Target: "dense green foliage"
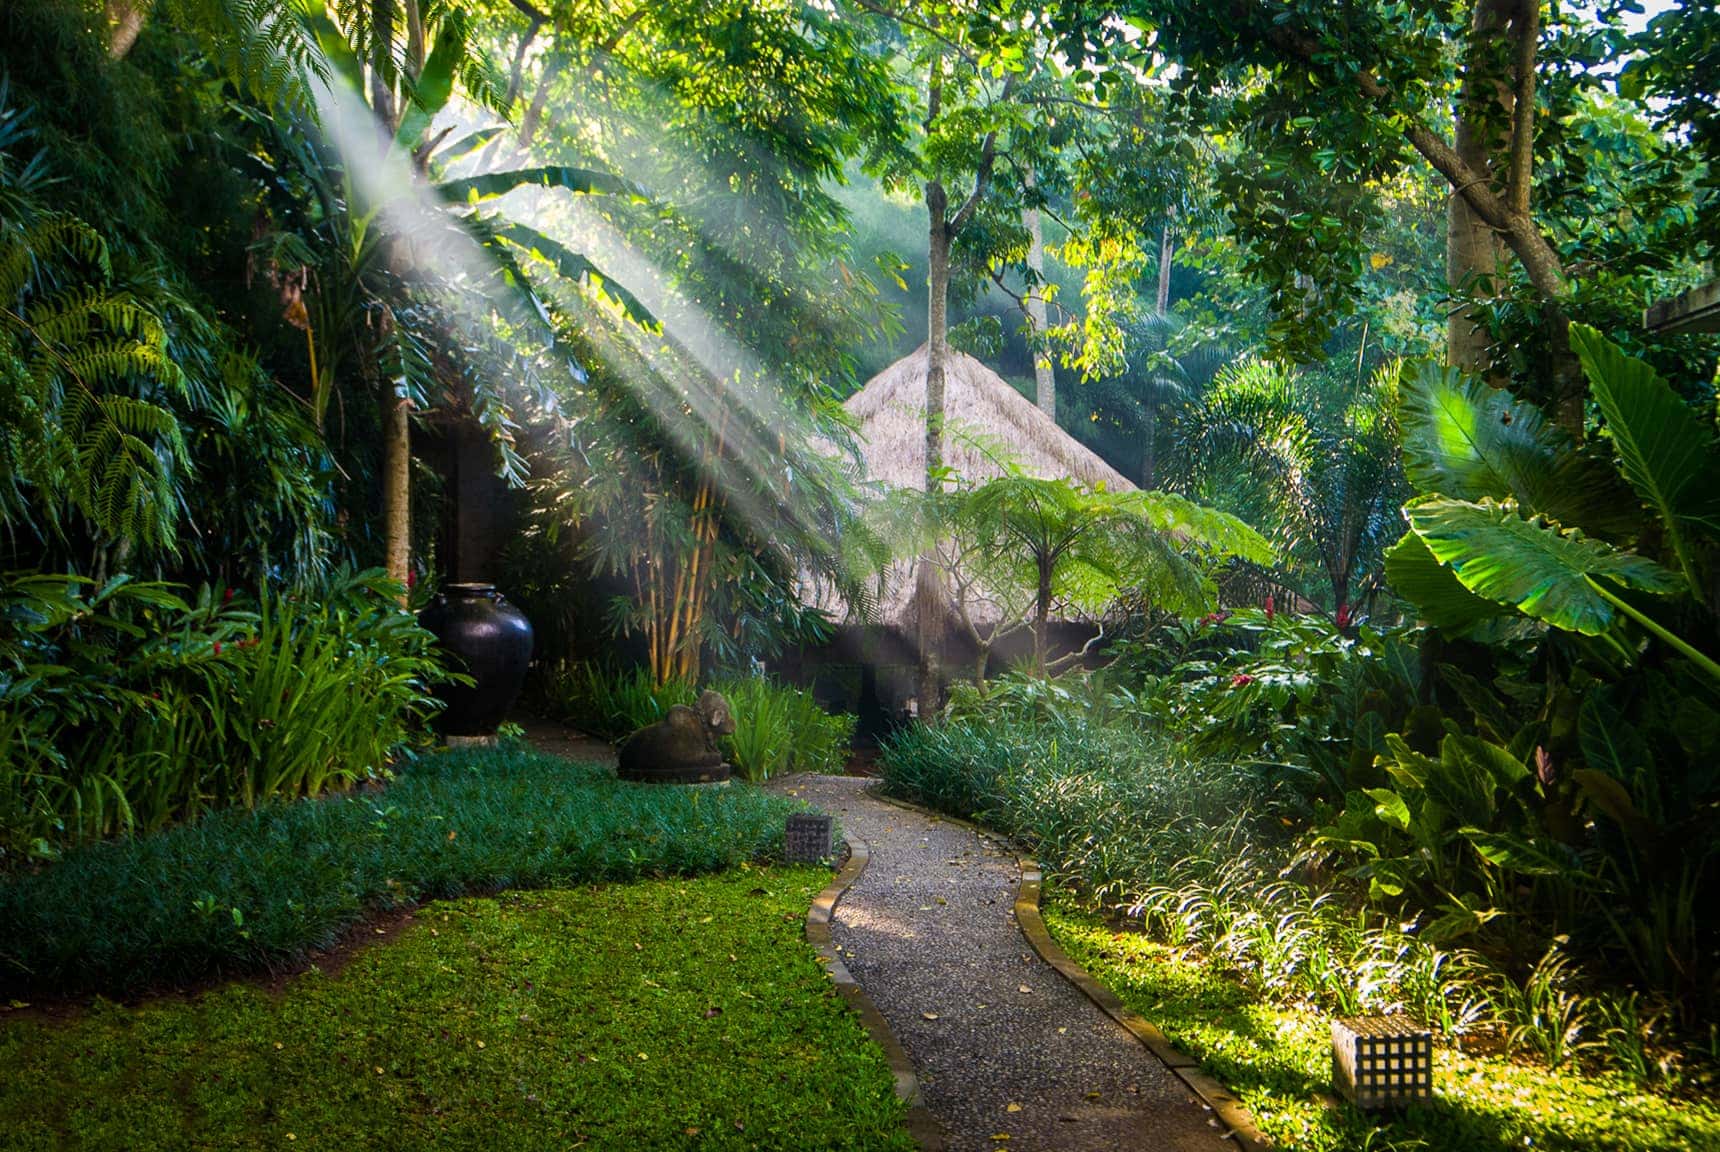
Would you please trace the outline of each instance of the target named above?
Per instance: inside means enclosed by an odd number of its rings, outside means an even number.
[[[757,783],[788,771],[841,773],[845,765],[855,724],[853,715],[825,713],[809,692],[779,684],[766,677],[718,677],[705,685],[722,693],[730,703],[737,730],[722,741],[729,761],[743,779]],[[700,689],[682,680],[658,684],[647,668],[622,673],[598,664],[561,664],[542,679],[543,704],[551,714],[585,732],[615,742],[646,725],[658,722],[674,705],[693,705]]]
[[[0,982],[15,991],[74,992],[129,989],[283,967],[331,944],[370,913],[430,899],[509,888],[537,888],[713,871],[767,855],[779,846],[789,801],[742,786],[712,791],[619,784],[606,769],[506,747],[495,750],[444,753],[417,760],[384,789],[215,813],[197,822],[150,835],[72,849],[50,867],[0,879],[0,920],[9,926],[0,954]]]
[[[390,758],[407,751],[436,704],[427,693],[444,674],[431,652],[432,638],[390,602],[390,587],[375,572],[337,578],[287,594],[263,588],[255,599],[204,588],[188,603],[179,587],[115,577],[102,586],[77,577],[21,573],[0,583],[0,853],[47,856],[66,844],[123,831],[150,831],[214,808],[309,796],[388,775]]]
[[[210,1144],[237,1149],[335,1146],[353,1149],[589,1146],[651,1149],[910,1150],[887,1066],[800,937],[804,910],[830,873],[816,869],[743,868],[693,880],[662,880],[434,903],[418,909],[399,938],[359,953],[337,976],[313,971],[284,984],[283,993],[239,985],[128,1009],[102,1002],[68,1019],[0,1018],[0,1129],[7,1148],[106,1150]]]
[[[1443,1048],[1436,1050],[1437,1103],[1382,1117],[1345,1106],[1330,1110],[1318,1096],[1332,1093],[1330,1019],[1276,984],[1224,974],[1186,950],[1155,943],[1141,933],[1123,930],[1076,907],[1053,902],[1045,909],[1048,929],[1065,950],[1239,1096],[1267,1136],[1280,1146],[1319,1152],[1360,1152],[1381,1148],[1459,1148],[1481,1152],[1528,1146],[1577,1152],[1695,1152],[1720,1140],[1720,1114],[1710,1102],[1672,1101],[1615,1076],[1593,1077],[1535,1067],[1478,1051]]]
[[[909,729],[886,748],[884,776],[893,790],[956,814],[976,816],[1031,845],[1052,877],[1090,905],[1138,920],[1154,937],[1194,949],[1226,968],[1342,1015],[1407,1010],[1450,1038],[1483,1031],[1555,1065],[1579,1057],[1641,1080],[1701,1078],[1714,1059],[1700,1033],[1682,1053],[1677,1016],[1690,1006],[1599,982],[1573,956],[1592,961],[1610,946],[1604,923],[1578,922],[1587,935],[1549,940],[1538,934],[1560,921],[1545,900],[1579,901],[1602,877],[1537,871],[1540,887],[1501,895],[1499,875],[1518,876],[1522,809],[1486,793],[1468,803],[1496,806],[1449,841],[1418,850],[1386,844],[1363,857],[1383,880],[1388,862],[1417,877],[1449,866],[1457,875],[1429,874],[1427,890],[1388,883],[1365,887],[1324,864],[1342,832],[1317,825],[1334,808],[1318,797],[1329,785],[1317,775],[1263,760],[1231,762],[1186,753],[1169,737],[1143,729],[1139,702],[1131,695],[1092,696],[1029,683],[980,701],[978,710],[939,729]],[[1481,764],[1499,764],[1482,740],[1448,734],[1445,755],[1419,777],[1455,805]],[[1487,882],[1504,907],[1485,913],[1449,896]],[[1627,1039],[1603,1049],[1598,1039],[1615,1029]]]

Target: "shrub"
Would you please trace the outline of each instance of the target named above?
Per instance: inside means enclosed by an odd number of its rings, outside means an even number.
[[[807,692],[757,677],[716,682],[713,686],[727,697],[734,711],[737,731],[726,740],[730,759],[742,778],[757,782],[788,771],[842,772],[857,720],[850,714],[827,714]]]
[[[609,741],[619,740],[639,728],[662,719],[675,704],[691,705],[698,694],[692,686],[678,680],[659,685],[645,667],[623,672],[590,662],[566,662],[555,665],[543,676],[540,687],[544,704],[553,716],[589,734]]]
[[[726,741],[726,754],[742,778],[757,782],[788,771],[841,772],[857,720],[850,714],[827,714],[807,692],[761,677],[714,678],[708,685],[730,701],[737,729]],[[554,716],[598,737],[616,741],[645,725],[657,722],[676,704],[692,705],[699,689],[680,680],[657,685],[647,670],[613,671],[592,663],[559,664],[544,680],[543,695]]]
[[[622,784],[600,768],[508,747],[436,754],[407,765],[386,789],[223,811],[152,835],[102,842],[67,851],[58,863],[0,880],[0,922],[8,926],[0,950],[0,987],[19,992],[113,990],[282,966],[336,942],[342,932],[374,910],[469,893],[708,872],[779,852],[784,818],[797,804],[745,786],[713,791]]]
[[[434,639],[393,603],[378,572],[345,577],[296,595],[265,589],[253,605],[204,589],[188,604],[175,586],[115,579],[102,586],[77,577],[32,575],[7,578],[0,594],[0,852],[50,855],[64,844],[125,831],[148,831],[228,805],[252,806],[274,797],[309,796],[381,775],[435,707],[428,685],[442,674],[430,648]]]

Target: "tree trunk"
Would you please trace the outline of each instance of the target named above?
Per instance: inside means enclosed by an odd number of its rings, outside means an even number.
[[[1034,642],[1035,664],[1038,675],[1045,676],[1047,668],[1047,655],[1049,611],[1052,595],[1052,561],[1047,557],[1040,557],[1038,561],[1038,583],[1035,607]]]
[[[381,398],[384,414],[382,475],[384,524],[385,564],[388,577],[405,587],[409,577],[411,553],[410,518],[410,401],[405,395],[396,395],[392,383],[386,383]],[[403,590],[402,603],[406,603],[406,594]]]
[[[928,497],[940,490],[943,484],[945,381],[947,358],[947,306],[951,234],[947,214],[947,195],[940,181],[932,180],[926,184],[925,197],[929,217],[928,346],[925,405],[925,484]],[[942,708],[941,664],[944,629],[941,581],[934,548],[930,547],[919,557],[916,578],[918,648],[917,689],[919,716],[923,722],[934,723]]]
[[[107,45],[110,59],[115,61],[122,60],[134,45],[144,26],[149,8],[149,0],[109,0],[103,7],[108,26]]]
[[[1150,394],[1143,406],[1142,429],[1142,454],[1139,478],[1139,486],[1144,492],[1155,489],[1157,417],[1157,402]]]
[[[1454,114],[1454,150],[1471,169],[1491,181],[1493,169],[1492,157],[1504,142],[1503,126],[1510,122],[1512,92],[1496,65],[1513,0],[1482,0],[1475,6],[1464,74]],[[1496,292],[1495,282],[1504,245],[1499,237],[1462,195],[1453,193],[1447,201],[1447,283],[1451,290]],[[1480,371],[1488,361],[1489,337],[1479,326],[1475,308],[1453,308],[1447,320],[1447,359],[1452,366],[1471,371]]]
[[[1158,403],[1155,386],[1150,383],[1143,401],[1142,436],[1142,452],[1138,486],[1143,490],[1153,490],[1156,485],[1156,447]],[[1155,314],[1162,318],[1168,313],[1171,273],[1174,261],[1172,223],[1175,214],[1173,209],[1167,213],[1166,221],[1161,228],[1155,307]]]
[[[1029,322],[1031,351],[1033,357],[1037,406],[1055,422],[1057,414],[1054,365],[1048,351],[1042,345],[1047,329],[1047,308],[1042,286],[1044,277],[1044,250],[1040,211],[1036,206],[1023,209],[1023,222],[1029,234],[1027,265],[1034,279],[1025,297],[1025,306]],[[1030,169],[1025,178],[1026,186],[1030,191],[1036,187],[1033,174]]]
[[[1171,221],[1174,217],[1174,211],[1167,213],[1167,219],[1161,230],[1160,251],[1155,306],[1156,312],[1160,317],[1168,312],[1170,285],[1174,249],[1172,239]]]
[[[398,125],[398,121],[393,89],[396,76],[396,68],[392,52],[395,32],[393,0],[371,0],[371,30],[372,52],[370,80],[373,112],[378,120],[384,148],[391,142]]]

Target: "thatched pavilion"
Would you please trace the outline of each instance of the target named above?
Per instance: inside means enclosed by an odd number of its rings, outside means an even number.
[[[1066,479],[1115,491],[1135,487],[977,358],[951,350],[946,370],[946,464],[969,482],[983,482],[1003,474],[1003,459],[1038,479]],[[842,623],[837,640],[826,648],[797,654],[783,671],[810,679],[828,704],[860,712],[867,727],[898,711],[912,694],[919,626],[911,562],[902,562],[886,573],[873,622],[862,621],[834,592],[826,588],[809,590],[811,601]],[[925,382],[929,350],[924,345],[879,373],[843,404],[856,420],[863,464],[869,478],[889,488],[925,490]],[[975,655],[962,628],[945,627],[946,664],[954,673],[971,667]],[[1091,625],[1065,619],[1054,626],[1052,640],[1057,647],[1078,647],[1092,635]],[[994,661],[1004,665],[1026,652],[1032,640],[1024,631],[993,650]],[[980,603],[971,610],[977,621],[990,625],[997,611]]]

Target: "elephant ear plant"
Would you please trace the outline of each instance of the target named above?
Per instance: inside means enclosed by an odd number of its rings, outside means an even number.
[[[1720,554],[1720,459],[1711,412],[1688,402],[1649,366],[1587,327],[1574,325],[1571,338],[1589,382],[1600,431],[1581,444],[1512,394],[1451,370],[1428,366],[1405,372],[1400,413],[1406,475],[1418,492],[1403,508],[1409,531],[1387,556],[1387,577],[1432,628],[1422,722],[1388,739],[1370,780],[1360,780],[1318,843],[1348,859],[1375,901],[1426,915],[1426,931],[1532,961],[1556,936],[1569,936],[1569,950],[1626,970],[1691,1026],[1714,1017],[1720,986],[1709,958],[1720,934],[1716,849],[1720,826],[1720,663],[1716,661],[1716,559]]]

